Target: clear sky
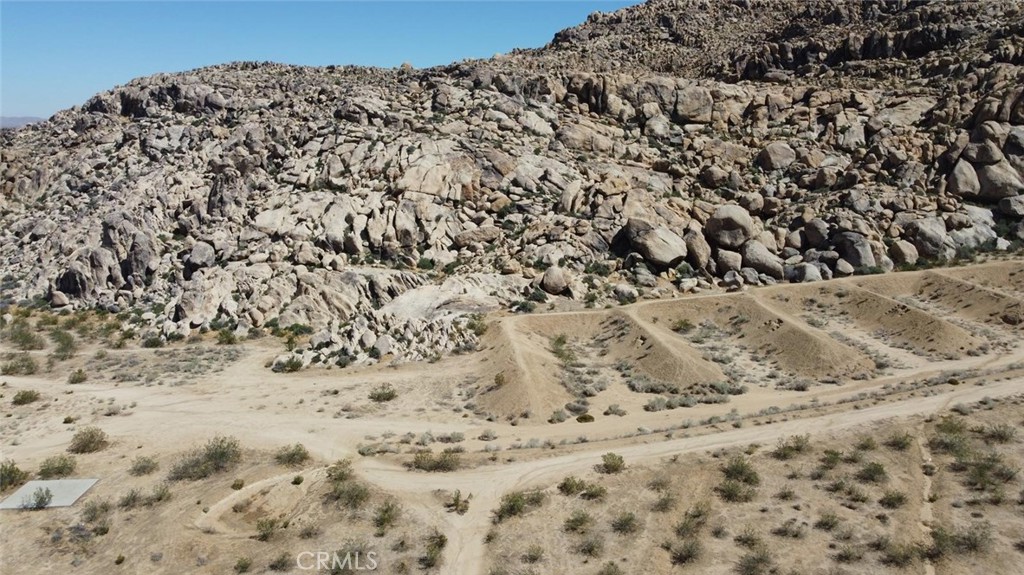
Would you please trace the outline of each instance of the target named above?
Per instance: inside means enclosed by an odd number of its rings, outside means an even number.
[[[408,62],[419,68],[470,58],[488,57],[519,47],[541,47],[559,30],[581,23],[593,11],[610,12],[641,0],[542,0],[513,2],[489,0],[449,2],[346,1],[278,2],[250,1],[192,2],[111,1],[107,2],[0,1],[0,116],[44,116],[84,102],[92,95],[137,77],[239,60],[272,61],[306,65],[353,64],[390,67]]]

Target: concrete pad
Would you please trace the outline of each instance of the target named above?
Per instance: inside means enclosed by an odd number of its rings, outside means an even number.
[[[71,506],[96,483],[99,479],[61,479],[59,480],[33,480],[28,482],[1,502],[0,509],[22,509],[28,506],[32,499],[34,492],[40,488],[48,488],[52,494],[52,499],[47,508]]]

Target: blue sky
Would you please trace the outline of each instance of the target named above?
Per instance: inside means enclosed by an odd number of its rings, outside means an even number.
[[[48,116],[59,110],[83,103],[92,95],[140,76],[184,70],[236,60],[266,60],[304,65],[353,64],[389,67],[408,62],[419,68],[469,58],[489,57],[519,47],[538,47],[547,43],[556,31],[581,23],[593,11],[613,11],[641,0],[492,1],[259,2],[241,1],[205,2],[66,2],[1,0],[0,13],[0,116]]]

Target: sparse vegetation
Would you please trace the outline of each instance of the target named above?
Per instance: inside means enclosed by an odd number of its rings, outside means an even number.
[[[133,460],[128,472],[134,476],[141,476],[151,474],[159,468],[157,461],[153,457],[145,456],[138,456]]]
[[[35,390],[19,390],[14,396],[11,403],[16,406],[21,406],[29,404],[39,400],[41,396],[39,392]]]
[[[241,449],[237,440],[231,437],[218,436],[209,440],[205,446],[193,450],[189,452],[173,465],[168,476],[170,481],[204,479],[214,474],[229,470],[241,461]]]
[[[398,396],[397,390],[389,383],[383,383],[376,386],[369,394],[369,399],[377,403],[385,403],[396,399]]]
[[[595,467],[595,470],[604,474],[615,474],[619,473],[625,469],[625,462],[623,456],[610,452],[602,455],[602,462]]]
[[[103,449],[109,445],[108,437],[106,433],[97,427],[87,427],[75,433],[67,450],[71,453],[80,454],[97,452]]]
[[[53,479],[66,477],[74,472],[77,464],[74,458],[68,455],[62,455],[53,456],[46,459],[41,463],[38,475],[40,479]]]
[[[538,507],[544,502],[545,497],[542,491],[517,491],[506,494],[502,497],[498,508],[494,511],[494,515],[493,519],[494,523],[500,523],[510,518],[520,516],[533,508]]]
[[[280,465],[293,466],[298,466],[304,463],[310,459],[310,455],[307,449],[301,444],[297,444],[290,446],[283,447],[276,452],[274,457],[276,462]]]
[[[0,463],[0,492],[7,490],[9,488],[20,485],[26,481],[28,477],[28,473],[20,469],[13,460],[8,459]]]

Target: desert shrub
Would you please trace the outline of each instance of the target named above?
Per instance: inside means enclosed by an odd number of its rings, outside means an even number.
[[[129,469],[129,473],[134,476],[141,476],[146,475],[155,471],[158,469],[158,463],[154,458],[147,456],[138,456],[133,461]]]
[[[631,512],[625,512],[619,514],[612,519],[611,523],[611,527],[614,532],[622,534],[629,534],[634,533],[640,529],[640,522],[635,514]]]
[[[355,481],[343,481],[333,483],[325,498],[329,502],[335,502],[346,508],[353,510],[358,510],[370,499],[370,489],[365,485]]]
[[[838,563],[853,563],[859,561],[863,558],[863,551],[858,547],[851,545],[845,545],[839,549],[834,558]]]
[[[142,502],[142,493],[137,489],[131,489],[121,497],[118,502],[118,506],[122,509],[133,509]]]
[[[806,533],[804,527],[799,524],[795,518],[790,518],[777,527],[773,528],[771,531],[772,534],[780,537],[795,539],[801,539],[805,537]]]
[[[173,481],[182,480],[194,480],[203,479],[234,467],[241,459],[241,450],[237,439],[230,437],[218,436],[209,440],[205,446],[190,451],[172,466],[168,479]]]
[[[562,362],[567,364],[575,361],[577,359],[574,351],[568,347],[568,337],[564,334],[559,334],[551,339],[550,344],[550,350],[552,354]]]
[[[63,454],[47,458],[41,463],[38,475],[40,479],[50,479],[66,477],[75,471],[76,466],[76,462],[74,458]]]
[[[699,540],[695,539],[688,539],[680,542],[664,544],[668,552],[670,560],[673,565],[684,565],[695,561],[699,559],[703,552],[703,547]]]
[[[71,441],[67,449],[68,452],[77,454],[97,452],[105,448],[109,443],[108,437],[106,433],[97,427],[89,426],[76,432]]]
[[[4,460],[0,465],[0,491],[3,491],[11,487],[19,485],[25,482],[28,477],[28,473],[20,469],[13,460]]]
[[[900,507],[906,503],[907,499],[906,495],[900,491],[892,490],[887,490],[879,500],[879,504],[883,507],[889,509],[895,509]]]
[[[819,519],[814,524],[814,528],[825,531],[831,531],[838,527],[840,522],[839,516],[833,512],[827,512],[820,515]]]
[[[279,361],[274,363],[272,370],[276,372],[281,372],[290,373],[299,371],[303,366],[303,362],[300,357],[292,355],[283,361]]]
[[[867,436],[859,440],[855,446],[856,449],[860,451],[871,451],[877,449],[877,443],[873,437]]]
[[[531,545],[524,552],[521,557],[521,559],[524,563],[533,564],[542,561],[544,554],[544,549],[539,545]]]
[[[607,489],[603,486],[595,483],[588,483],[580,494],[580,498],[587,500],[600,500],[604,498],[607,493]]]
[[[275,572],[281,572],[288,571],[294,563],[292,557],[288,552],[283,552],[268,564],[268,569]]]
[[[706,525],[709,518],[710,507],[707,503],[703,502],[690,507],[679,522],[675,525],[674,530],[676,536],[683,538],[694,537],[700,534]]]
[[[939,433],[952,435],[965,433],[967,430],[967,426],[963,418],[951,415],[947,415],[940,418],[935,427]]]
[[[79,368],[70,374],[69,375],[67,380],[68,384],[78,384],[83,383],[87,381],[88,377],[86,373],[83,369]]]
[[[41,396],[39,392],[35,390],[19,390],[14,396],[11,403],[16,406],[20,406],[29,404],[39,400]]]
[[[341,459],[330,466],[327,470],[327,476],[330,481],[335,482],[343,482],[352,478],[353,474],[352,464],[350,459]]]
[[[554,411],[547,421],[550,423],[560,423],[564,422],[568,418],[568,414],[564,410],[560,409]]]
[[[262,541],[264,542],[268,541],[272,538],[278,527],[278,523],[276,519],[272,518],[262,518],[258,520],[257,519],[256,528],[257,533],[255,537],[258,541]]]
[[[22,507],[27,509],[38,510],[46,508],[52,502],[52,493],[50,489],[45,487],[39,487],[22,503]]]
[[[603,539],[596,535],[587,537],[582,541],[579,544],[576,549],[578,553],[590,557],[598,557],[604,552],[604,543]]]
[[[677,498],[672,492],[664,492],[654,503],[652,506],[652,511],[662,513],[668,512],[674,509],[678,502]]]
[[[763,545],[763,541],[752,526],[747,526],[738,534],[734,538],[734,542],[740,546],[749,549],[755,549]]]
[[[469,503],[472,496],[464,497],[462,495],[461,490],[455,490],[452,494],[451,498],[445,503],[445,507],[451,512],[454,512],[460,515],[464,515],[469,509]]]
[[[493,523],[500,523],[508,518],[520,516],[532,508],[539,507],[544,501],[545,497],[542,491],[537,491],[525,492],[523,491],[517,491],[506,494],[502,497],[498,507],[494,512]]]
[[[1020,470],[1005,463],[1002,456],[996,452],[962,455],[957,456],[951,467],[953,471],[965,473],[964,482],[967,486],[975,490],[983,491],[996,488],[1000,485],[1013,481]]]
[[[913,438],[909,433],[903,432],[898,432],[891,435],[883,442],[886,447],[896,451],[905,451],[913,442]]]
[[[620,407],[619,404],[612,404],[602,413],[606,416],[613,415],[620,416],[624,416],[627,414],[626,410]]]
[[[9,342],[11,346],[21,351],[41,350],[45,348],[45,342],[44,338],[34,331],[28,321],[22,318],[17,318],[11,324],[4,335],[4,338]]]
[[[740,482],[752,486],[759,485],[760,481],[759,475],[750,462],[741,456],[737,455],[730,458],[721,470],[726,479]]]
[[[234,345],[238,342],[238,338],[233,331],[227,328],[223,328],[217,331],[217,345]]]
[[[775,498],[784,501],[789,501],[795,499],[796,495],[795,491],[790,487],[786,486],[775,494]]]
[[[144,348],[160,348],[164,346],[165,342],[163,338],[159,336],[151,336],[144,339],[140,345]]]
[[[723,501],[732,502],[748,502],[754,499],[755,494],[755,490],[750,486],[735,480],[726,480],[715,487],[715,491]]]
[[[171,498],[171,493],[169,487],[165,484],[159,484],[153,488],[152,493],[144,498],[143,504],[147,506],[151,506],[157,503],[166,501]]]
[[[316,524],[311,523],[305,525],[300,529],[299,534],[299,539],[311,539],[317,537],[321,532],[320,527]]]
[[[50,332],[50,336],[56,345],[51,355],[56,359],[62,361],[69,359],[74,356],[78,348],[76,341],[73,335],[69,332],[57,329]]]
[[[584,414],[577,416],[576,421],[580,423],[591,423],[595,421],[594,416],[588,413],[584,413]]]
[[[886,480],[888,476],[883,464],[876,462],[872,462],[866,464],[856,472],[855,477],[862,482],[880,483]]]
[[[793,436],[779,440],[777,447],[770,453],[775,459],[784,460],[792,459],[798,454],[806,452],[809,448],[809,435],[804,435],[800,436]]]
[[[239,574],[246,573],[250,570],[252,564],[252,560],[247,557],[242,557],[237,560],[233,568],[235,572]]]
[[[93,523],[103,518],[108,515],[112,508],[111,504],[105,500],[90,500],[83,506],[82,513],[82,520],[88,523]]]
[[[304,479],[302,475],[295,475],[291,481],[292,486],[293,485],[301,485],[304,481]]]
[[[739,575],[767,575],[774,572],[775,568],[774,559],[767,547],[761,545],[749,550],[739,560],[735,567],[735,572]]]
[[[239,479],[234,480],[231,485],[231,489],[236,491],[240,490],[244,487],[245,483],[244,479],[239,478]]]
[[[376,536],[383,537],[389,529],[397,523],[401,513],[401,508],[395,500],[389,498],[377,506],[374,513],[373,523],[376,529]]]
[[[1007,443],[1013,441],[1016,435],[1016,430],[1013,426],[1006,424],[994,424],[984,428],[982,432],[982,436],[987,443]]]
[[[457,452],[447,449],[435,455],[432,451],[426,450],[420,450],[414,456],[411,466],[415,469],[431,472],[449,472],[458,470],[461,465],[461,458]]]
[[[992,529],[989,524],[976,522],[964,529],[955,530],[940,526],[931,531],[932,544],[925,552],[932,560],[939,560],[955,555],[972,554],[984,551],[990,546],[992,538]]]
[[[566,520],[563,525],[563,529],[567,532],[574,533],[586,533],[589,529],[593,522],[593,518],[586,512],[581,510],[576,510]]]
[[[419,563],[425,570],[436,566],[441,557],[443,550],[447,544],[447,537],[443,534],[436,530],[426,538],[426,543],[425,554],[419,558]]]
[[[389,383],[383,383],[376,386],[369,394],[369,399],[378,403],[383,403],[391,401],[397,398],[398,394],[396,389]]]
[[[587,487],[587,482],[574,476],[568,476],[559,483],[557,487],[560,493],[567,496],[576,495],[582,492]]]
[[[300,465],[310,459],[310,455],[308,451],[302,444],[297,443],[294,445],[280,448],[275,454],[275,460],[279,465],[296,466]]]
[[[623,457],[617,454],[609,452],[602,456],[602,462],[595,467],[595,470],[600,473],[609,474],[615,474],[621,472],[625,467],[625,463]]]
[[[610,561],[606,563],[597,571],[596,575],[624,575],[624,571],[615,563]]]
[[[33,375],[39,371],[39,364],[28,353],[22,352],[23,353],[14,354],[7,356],[7,361],[2,365],[0,365],[0,374],[7,375]]]

